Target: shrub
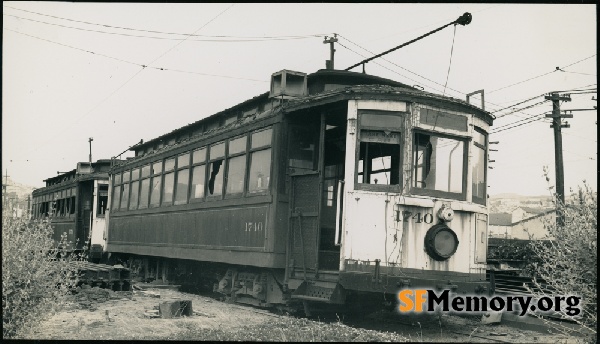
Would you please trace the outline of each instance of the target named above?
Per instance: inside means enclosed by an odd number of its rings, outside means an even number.
[[[49,220],[29,220],[28,216],[20,217],[11,217],[9,212],[3,211],[2,218],[2,304],[3,338],[20,338],[27,336],[26,331],[31,325],[41,320],[44,315],[65,303],[63,298],[76,283],[76,270],[71,262],[78,258],[58,249],[52,237],[53,230]],[[67,245],[66,236],[63,236],[63,246]]]
[[[565,308],[558,314],[563,318],[573,321],[580,325],[575,331],[592,335],[595,342],[597,318],[597,193],[592,190],[584,183],[577,194],[573,194],[572,201],[565,204],[556,203],[557,212],[564,214],[564,224],[559,226],[554,222],[545,224],[549,234],[555,240],[533,241],[532,249],[540,261],[534,265],[535,273],[545,280],[548,286],[543,286],[536,282],[536,286],[540,291],[529,290],[535,297],[575,295],[581,297],[581,305],[582,313],[575,316],[567,314]],[[559,322],[546,322],[563,333],[571,332],[572,328],[564,326]]]

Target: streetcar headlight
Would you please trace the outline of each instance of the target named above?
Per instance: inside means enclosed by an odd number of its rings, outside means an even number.
[[[429,229],[425,237],[425,249],[429,256],[438,261],[442,261],[446,260],[454,254],[458,248],[459,242],[457,235],[454,231],[444,224],[437,224]]]

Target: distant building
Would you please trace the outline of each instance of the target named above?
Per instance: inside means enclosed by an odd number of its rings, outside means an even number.
[[[552,223],[556,221],[556,214],[554,210],[547,210],[539,214],[522,220],[512,224],[511,229],[511,235],[513,239],[554,239],[548,237],[549,234],[544,224]]]
[[[532,239],[541,239],[549,236],[544,224],[550,222],[555,221],[555,211],[552,209],[541,209],[524,207],[515,209],[511,212],[499,213],[491,213],[489,217],[489,237],[497,238],[516,239],[521,239],[525,240]]]

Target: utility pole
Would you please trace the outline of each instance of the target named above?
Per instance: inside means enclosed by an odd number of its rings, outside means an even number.
[[[334,68],[334,55],[335,51],[334,47],[334,43],[338,41],[337,36],[334,32],[334,36],[329,38],[326,35],[323,43],[325,44],[329,43],[330,45],[330,60],[326,60],[326,69],[331,70],[335,69]]]
[[[544,98],[553,102],[553,109],[552,114],[547,114],[546,117],[554,119],[550,127],[553,128],[555,145],[555,162],[556,184],[556,194],[557,200],[560,206],[564,206],[565,202],[564,185],[563,149],[562,148],[562,136],[561,129],[570,127],[569,123],[561,124],[561,118],[572,118],[573,114],[567,114],[561,115],[560,106],[560,101],[571,101],[570,95],[560,95],[556,92],[554,92]],[[558,227],[564,225],[564,215],[561,210],[557,209],[556,223]]]
[[[3,190],[4,200],[4,204],[2,205],[8,207],[8,201],[7,188],[8,184],[7,179],[9,177],[7,173],[7,169],[6,168],[5,177],[5,181],[2,186]]]
[[[89,161],[91,165],[92,162],[92,148],[91,143],[93,140],[93,139],[91,136],[89,139],[90,152],[89,157]]]

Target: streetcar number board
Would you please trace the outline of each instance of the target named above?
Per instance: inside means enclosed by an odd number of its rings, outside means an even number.
[[[411,220],[411,219],[417,223],[425,223],[430,224],[434,222],[434,217],[432,213],[426,213],[406,211],[402,211],[396,210],[396,222],[407,222]]]

